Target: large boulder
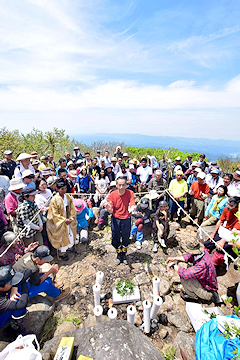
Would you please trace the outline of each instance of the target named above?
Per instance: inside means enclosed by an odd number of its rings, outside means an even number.
[[[134,326],[124,320],[116,320],[114,321],[104,322],[92,327],[77,330],[74,332],[72,331],[64,334],[64,336],[75,336],[75,345],[77,348],[77,358],[82,355],[98,360],[106,359],[123,360],[141,359],[142,360],[164,360],[164,358],[161,354],[146,336],[142,334],[142,332]],[[57,336],[45,343],[42,352],[43,360],[50,360],[54,356],[62,336]]]
[[[49,300],[45,297],[40,295],[38,295],[31,299],[30,298],[27,309],[28,310],[25,322],[26,327],[29,329],[30,333],[32,333],[36,334],[37,338],[40,339],[42,335],[42,330],[45,323],[49,317],[53,314],[54,308],[55,307],[54,303]]]

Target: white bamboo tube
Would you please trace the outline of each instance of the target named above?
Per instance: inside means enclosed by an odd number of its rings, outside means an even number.
[[[130,304],[127,308],[127,321],[132,324],[134,324],[135,317],[136,311],[136,310],[135,306],[131,305]]]
[[[107,315],[108,313],[108,317],[112,320],[116,319],[117,317],[117,309],[113,307],[109,309]]]
[[[145,333],[149,333],[150,331],[150,316],[151,306],[151,302],[147,300],[146,300],[142,303],[144,310],[144,331]]]
[[[100,306],[100,292],[101,286],[99,284],[95,284],[93,287],[94,299],[94,307],[98,306],[99,304]]]
[[[159,278],[155,276],[155,278],[154,276],[152,280],[153,286],[153,296],[158,296],[159,294],[159,288],[160,282],[160,278]]]
[[[153,305],[151,309],[150,318],[151,319],[155,319],[160,306],[161,306],[163,302],[161,297],[159,296],[155,296],[153,301]]]
[[[101,305],[97,305],[99,306],[94,307],[94,313],[96,320],[97,323],[100,323],[102,321],[102,317],[103,309]]]

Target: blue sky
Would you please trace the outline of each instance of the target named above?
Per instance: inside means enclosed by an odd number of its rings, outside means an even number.
[[[87,0],[0,0],[0,106],[1,126],[6,126],[11,129],[18,128],[23,132],[30,130],[34,126],[47,131],[57,125],[70,133],[136,133],[152,135],[180,136],[238,140],[240,127],[240,50],[240,1],[186,0],[182,1],[168,0]]]

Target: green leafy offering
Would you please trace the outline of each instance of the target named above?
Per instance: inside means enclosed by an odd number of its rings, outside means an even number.
[[[214,313],[210,313],[206,310],[204,310],[204,313],[208,315],[210,318],[211,319],[218,317],[217,316],[217,314],[213,312]]]
[[[122,280],[124,281],[118,281],[117,285],[116,286],[117,293],[121,295],[121,296],[130,295],[134,292],[134,285],[131,281],[125,280],[126,281]]]

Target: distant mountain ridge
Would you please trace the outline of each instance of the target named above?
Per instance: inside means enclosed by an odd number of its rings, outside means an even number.
[[[142,147],[147,147],[145,148],[154,147],[168,149],[171,147],[175,147],[182,151],[195,152],[205,153],[208,159],[214,160],[223,157],[240,158],[240,141],[222,140],[223,139],[216,140],[208,139],[190,138],[180,137],[158,136],[154,136],[135,134],[113,134],[99,133],[90,135],[86,134],[69,135],[77,139],[75,140],[81,141],[89,145],[93,142],[101,140],[105,142],[109,141],[124,142],[127,146]]]

